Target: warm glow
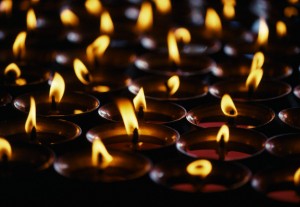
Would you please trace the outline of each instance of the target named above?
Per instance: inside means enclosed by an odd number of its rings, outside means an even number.
[[[226,125],[222,125],[219,131],[218,132],[216,139],[217,142],[220,142],[222,137],[223,137],[224,142],[227,143],[229,140],[229,127]]]
[[[135,112],[132,102],[126,99],[121,99],[117,100],[117,106],[121,114],[126,130],[126,131],[128,135],[132,135],[135,129],[138,129],[138,121]]]
[[[269,33],[269,29],[267,24],[265,20],[265,19],[260,18],[262,19],[259,20],[259,25],[258,34],[257,41],[258,45],[266,45],[268,40]]]
[[[85,7],[88,12],[89,13],[96,16],[99,15],[100,15],[100,13],[102,9],[102,5],[100,1],[98,0],[86,0],[85,3]]]
[[[285,16],[290,18],[294,16],[298,16],[298,12],[297,8],[296,8],[292,6],[289,6],[284,9],[284,14]]]
[[[112,34],[114,30],[114,27],[113,22],[109,13],[107,12],[109,11],[104,11],[101,15],[100,30],[101,34]]]
[[[300,186],[300,168],[298,168],[296,172],[294,174],[294,178],[293,181],[294,179],[294,183],[296,186]]]
[[[92,145],[92,165],[96,167],[98,167],[98,166],[103,169],[106,168],[113,159],[113,158],[108,152],[102,141],[98,138],[99,139],[94,139]]]
[[[87,85],[89,84],[91,80],[86,80],[85,76],[86,78],[88,75],[90,79],[91,77],[89,76],[89,72],[88,70],[81,60],[77,58],[75,58],[73,62],[73,65],[74,71],[77,77],[83,84]]]
[[[259,69],[256,69],[250,72],[250,73],[247,78],[246,82],[246,86],[248,89],[249,90],[250,88],[254,90],[257,88],[262,78],[263,74],[263,70],[261,68],[257,68]]]
[[[31,30],[36,28],[37,26],[37,21],[35,13],[33,9],[29,9],[27,13],[27,29]]]
[[[173,75],[175,76],[170,77],[167,82],[167,83],[169,90],[169,95],[172,95],[176,93],[179,88],[180,84],[180,80],[178,76],[177,75]]]
[[[24,57],[25,53],[25,42],[27,34],[25,31],[23,31],[19,33],[16,38],[13,44],[13,53],[15,57]]]
[[[68,26],[78,26],[79,24],[79,19],[76,15],[76,14],[72,12],[72,11],[68,9],[64,9],[61,13],[60,16],[61,20],[63,24],[63,25]]]
[[[221,109],[224,114],[225,115],[231,117],[236,117],[238,114],[238,112],[232,99],[229,94],[225,94],[222,96],[221,103]]]
[[[150,2],[145,1],[145,2],[142,3],[139,15],[137,22],[137,29],[139,32],[143,32],[147,31],[151,29],[153,24],[153,20],[152,7]]]
[[[289,0],[287,1],[291,4],[295,4],[299,2],[299,0]]]
[[[160,13],[165,14],[170,13],[172,8],[171,3],[171,1],[169,0],[153,0],[155,4],[157,9]]]
[[[180,64],[180,56],[177,43],[175,35],[173,31],[169,31],[168,34],[167,39],[168,47],[169,57],[170,61],[171,61],[178,65]]]
[[[253,57],[253,58],[250,71],[251,72],[257,69],[261,69],[264,63],[264,54],[261,52],[256,52]]]
[[[110,91],[110,87],[108,86],[102,85],[99,85],[95,86],[91,89],[96,92],[100,92],[101,93]]]
[[[235,0],[222,0],[223,6],[223,12],[224,16],[228,19],[230,19],[234,18],[235,14],[235,8],[234,8],[236,4]]]
[[[5,69],[4,71],[4,75],[6,75],[10,72],[14,72],[16,74],[16,78],[20,77],[21,75],[21,71],[19,67],[14,63],[10,63]]]
[[[222,30],[222,26],[221,21],[219,16],[215,10],[211,8],[208,8],[206,12],[205,22],[205,26],[207,30],[214,34],[215,34],[219,35]]]
[[[140,107],[141,108],[145,110],[147,108],[146,106],[146,102],[144,92],[143,87],[141,87],[138,93],[134,98],[133,100],[134,106],[136,111],[139,111]]]
[[[90,63],[93,63],[95,59],[95,55],[96,56],[99,58],[101,58],[108,47],[110,43],[110,39],[109,36],[105,35],[102,35],[95,40],[88,46],[86,50],[87,58]]]
[[[189,164],[186,168],[186,170],[190,175],[197,176],[201,176],[199,177],[204,178],[206,177],[211,173],[212,169],[212,165],[210,161],[209,160],[201,159],[199,160],[197,160],[190,163]]]
[[[279,37],[284,37],[287,33],[287,29],[286,24],[282,21],[277,21],[276,26],[276,32]]]
[[[174,30],[174,32],[175,36],[177,41],[181,41],[186,44],[188,44],[191,40],[191,35],[188,29],[181,27]]]
[[[26,133],[30,134],[33,128],[36,128],[36,106],[35,101],[33,97],[30,97],[30,108],[27,119],[25,123],[25,129]]]
[[[4,156],[5,157],[9,160],[11,159],[12,153],[12,149],[10,143],[4,138],[0,137],[0,162],[3,161]]]
[[[55,102],[58,103],[60,102],[63,96],[65,89],[65,83],[63,78],[60,74],[56,72],[54,75],[51,85],[49,95],[50,101],[52,101],[52,97],[54,97]]]
[[[11,13],[13,5],[13,1],[11,0],[2,0],[0,3],[0,13],[4,13],[9,14]]]

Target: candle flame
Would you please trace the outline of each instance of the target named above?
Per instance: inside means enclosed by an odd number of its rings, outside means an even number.
[[[92,165],[96,167],[98,166],[102,169],[103,169],[109,166],[110,163],[112,162],[113,158],[108,152],[102,141],[98,138],[99,139],[94,139],[92,143]],[[101,160],[99,160],[99,156],[101,156]]]
[[[132,135],[135,129],[138,129],[138,122],[133,105],[129,100],[125,99],[121,99],[117,100],[117,106],[121,114],[125,127],[126,131],[128,135]]]
[[[11,72],[13,72],[15,75],[15,83],[20,86],[23,85],[27,84],[26,79],[22,78],[20,78],[21,74],[21,71],[19,67],[14,63],[9,63],[11,64],[7,65],[4,71],[4,75],[6,75]]]
[[[264,54],[261,52],[256,52],[253,57],[252,63],[251,66],[250,72],[254,71],[254,70],[262,68],[262,67],[264,63]]]
[[[232,99],[229,94],[225,94],[222,96],[221,103],[221,109],[225,116],[234,117],[238,116],[238,112]]]
[[[269,33],[269,29],[267,24],[265,20],[266,19],[261,18],[259,21],[259,27],[258,31],[257,44],[261,46],[266,45],[268,40]]]
[[[86,0],[85,3],[85,7],[88,12],[89,13],[96,16],[99,15],[100,15],[100,13],[102,9],[102,5],[100,1],[98,0]]]
[[[287,28],[285,23],[282,21],[277,21],[276,26],[276,32],[279,37],[283,37],[286,36],[287,32]]]
[[[101,35],[95,40],[87,47],[86,52],[87,58],[90,63],[93,63],[95,59],[95,57],[101,58],[108,47],[110,43],[110,39],[109,36],[105,35]]]
[[[69,9],[65,9],[61,12],[60,16],[61,20],[63,24],[63,25],[68,26],[72,26],[74,27],[79,25],[79,19],[76,14]]]
[[[217,135],[216,140],[218,143],[220,142],[222,137],[223,137],[223,139],[225,142],[226,144],[229,140],[229,135],[230,137],[229,132],[229,127],[227,125],[223,125],[219,128],[221,129],[219,130]]]
[[[23,31],[19,33],[16,38],[13,44],[13,48],[12,48],[14,56],[17,57],[24,57],[25,55],[25,42],[27,34],[25,31]]]
[[[181,27],[174,30],[174,32],[175,36],[177,41],[181,41],[186,44],[190,43],[191,39],[191,35],[188,29]]]
[[[233,19],[235,16],[235,7],[236,3],[235,0],[222,0],[223,6],[223,11],[224,17],[226,17],[228,19]]]
[[[300,186],[300,168],[298,168],[294,174],[294,178],[293,178],[295,186]]]
[[[101,14],[100,29],[101,34],[112,34],[114,30],[114,25],[110,15],[108,11],[105,11]]]
[[[204,178],[208,176],[211,173],[212,169],[212,165],[210,161],[205,159],[201,159],[192,162],[187,165],[186,170],[189,174],[194,176],[198,176],[202,178]]]
[[[106,92],[110,91],[110,87],[109,86],[101,85],[97,85],[99,86],[95,86],[91,89],[94,91],[102,93],[100,92]]]
[[[167,38],[168,48],[169,56],[169,60],[173,62],[177,65],[181,64],[180,63],[180,56],[177,43],[176,40],[176,39],[175,35],[173,31],[169,31],[168,34]]]
[[[153,15],[151,3],[147,1],[144,1],[141,6],[141,7],[137,22],[137,31],[140,32],[144,32],[152,29],[153,23]]]
[[[205,27],[211,34],[219,36],[222,30],[222,26],[221,21],[219,16],[215,10],[211,8],[208,8],[206,12],[205,23]]]
[[[35,100],[31,95],[30,100],[30,108],[27,119],[25,123],[25,129],[26,133],[30,134],[33,128],[36,128],[36,105]]]
[[[35,13],[33,9],[29,9],[27,13],[27,26],[28,30],[32,30],[36,28],[37,26],[37,21]]]
[[[285,8],[284,11],[284,15],[289,18],[293,17],[294,16],[298,16],[298,9],[293,6],[289,6]]]
[[[4,156],[5,157],[9,160],[11,159],[12,155],[12,149],[10,143],[4,138],[0,137],[0,162],[3,161]]]
[[[0,3],[0,13],[12,14],[11,13],[13,5],[13,1],[11,0],[2,0]]]
[[[140,111],[138,110],[141,108],[145,110],[147,108],[146,106],[146,102],[144,92],[144,90],[142,86],[139,91],[136,96],[135,96],[133,100],[134,106],[136,111]]]
[[[77,77],[81,82],[82,83],[86,85],[88,85],[90,82],[90,80],[87,80],[84,78],[88,76],[90,78],[92,77],[89,75],[89,71],[88,70],[84,64],[80,59],[76,58],[75,58],[73,62],[73,65],[74,71]]]
[[[173,95],[174,94],[178,91],[180,84],[180,80],[178,76],[177,75],[173,75],[175,76],[170,77],[167,82],[167,85],[169,89],[169,95]]]
[[[287,1],[291,4],[295,4],[299,2],[299,0],[289,0]]]
[[[65,83],[63,78],[60,74],[56,72],[54,75],[51,85],[50,89],[49,96],[50,101],[52,101],[52,97],[54,97],[55,102],[58,103],[60,102],[63,96],[65,89]]]
[[[247,87],[249,91],[251,87],[253,89],[256,90],[262,78],[263,74],[263,70],[260,68],[258,68],[250,72],[247,78],[246,83],[246,87]]]
[[[171,3],[171,1],[169,0],[153,0],[155,4],[157,9],[160,13],[165,14],[170,13],[172,8]]]

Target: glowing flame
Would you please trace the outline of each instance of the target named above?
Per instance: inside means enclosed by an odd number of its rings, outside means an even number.
[[[224,16],[228,19],[230,19],[234,18],[235,14],[235,8],[234,8],[236,4],[235,0],[222,0],[223,4],[223,12]]]
[[[165,14],[170,13],[172,8],[171,3],[171,1],[169,0],[153,0],[155,4],[157,9],[160,13]]]
[[[201,176],[199,177],[204,178],[206,177],[211,173],[212,169],[212,165],[210,161],[209,160],[201,159],[199,160],[197,160],[190,163],[189,164],[186,168],[186,170],[190,175],[197,176]]]
[[[179,88],[180,84],[180,81],[178,76],[177,75],[173,75],[175,76],[170,77],[167,82],[167,85],[169,89],[169,94],[172,95],[176,93]]]
[[[89,76],[89,72],[88,70],[81,60],[77,58],[75,58],[73,62],[73,66],[75,73],[77,77],[83,84],[88,85],[90,80],[89,79],[88,81],[84,78],[88,76],[90,79],[91,77]]]
[[[277,21],[276,26],[276,32],[279,37],[283,37],[286,36],[287,32],[287,28],[285,23],[282,21]]]
[[[63,78],[60,74],[56,72],[54,75],[51,85],[49,95],[50,101],[52,101],[52,97],[54,97],[55,102],[58,103],[60,102],[63,96],[65,89],[65,83]]]
[[[284,14],[285,16],[290,18],[294,16],[298,16],[298,12],[297,8],[296,8],[292,6],[289,6],[284,9]]]
[[[5,157],[9,160],[11,159],[12,155],[12,149],[10,143],[4,138],[0,137],[0,161],[3,161],[4,156]]]
[[[142,32],[143,32],[147,31],[151,29],[153,25],[153,20],[152,7],[150,2],[145,1],[145,2],[142,3],[139,15],[137,22],[137,31]]]
[[[2,0],[0,3],[0,13],[4,13],[9,14],[11,13],[13,5],[13,1],[11,0]]]
[[[106,92],[110,91],[110,87],[109,86],[101,85],[97,85],[99,86],[94,86],[92,90],[98,92]]]
[[[222,26],[221,21],[219,16],[215,10],[211,8],[208,8],[206,12],[205,22],[205,26],[209,32],[210,31],[212,34],[219,35],[221,35],[220,34],[222,30]]]
[[[74,27],[79,25],[79,19],[76,15],[76,14],[72,12],[72,11],[68,9],[64,9],[61,13],[60,16],[62,23],[66,26],[74,26]]]
[[[140,108],[143,108],[144,110],[148,107],[146,107],[146,102],[144,92],[143,87],[141,87],[138,93],[133,100],[134,106],[136,111],[139,111]]]
[[[27,134],[31,133],[32,129],[35,128],[36,128],[36,106],[35,101],[33,97],[30,97],[30,108],[27,119],[25,123],[25,130]]]
[[[11,63],[5,68],[4,73],[6,76],[10,71],[11,73],[11,71],[15,73],[17,78],[21,76],[21,71],[19,67],[14,63]]]
[[[108,47],[110,43],[110,39],[109,36],[105,35],[102,35],[95,40],[88,46],[86,50],[87,58],[90,63],[93,63],[95,59],[95,57],[101,58]]]
[[[19,33],[16,38],[13,44],[13,53],[15,57],[24,57],[25,53],[25,42],[27,34],[25,31],[23,31]]]
[[[29,9],[27,13],[27,28],[30,30],[32,30],[36,28],[37,26],[37,21],[35,13],[33,9]]]
[[[85,7],[88,12],[89,13],[96,16],[99,15],[100,15],[100,13],[102,9],[102,5],[100,1],[98,0],[86,0],[85,3]]]
[[[100,28],[100,32],[103,34],[112,34],[114,30],[114,27],[113,22],[110,15],[107,11],[104,11],[101,16]]]
[[[126,130],[126,131],[128,135],[132,135],[135,129],[138,129],[138,122],[132,102],[126,99],[120,99],[117,101],[117,105],[122,117]]]
[[[238,114],[238,112],[232,99],[229,94],[225,94],[222,96],[221,103],[221,109],[224,114],[225,115],[231,117],[236,117]]]
[[[92,165],[96,167],[98,166],[103,169],[104,168],[106,168],[113,159],[113,158],[108,152],[105,147],[103,143],[100,139],[94,139],[94,140],[92,144]],[[99,160],[99,156],[101,156],[101,160]]]
[[[246,83],[246,87],[249,89],[247,90],[253,89],[253,90],[257,89],[258,86],[262,78],[263,74],[263,70],[261,68],[257,68],[259,69],[256,69],[250,72],[247,78]]]
[[[191,40],[191,35],[188,29],[181,27],[176,29],[175,29],[174,33],[177,41],[182,41],[184,43],[188,44]]]
[[[218,132],[216,139],[217,142],[220,142],[222,137],[223,137],[223,139],[225,142],[226,144],[229,140],[229,127],[226,125],[222,125],[219,131]]]
[[[269,29],[267,24],[265,20],[266,19],[261,18],[259,21],[259,25],[258,34],[257,41],[258,45],[263,46],[261,45],[266,45],[268,40],[269,33]]]
[[[180,64],[180,56],[177,44],[175,35],[173,31],[169,31],[168,34],[167,39],[168,47],[169,57],[170,61],[171,61],[178,65]]]
[[[296,186],[300,186],[300,168],[298,168],[294,174],[294,183]]]
[[[291,4],[295,4],[299,2],[299,0],[289,0],[287,1]]]
[[[264,63],[264,54],[261,52],[256,52],[253,57],[252,63],[251,66],[250,72],[254,71],[254,70],[262,68],[262,67]]]

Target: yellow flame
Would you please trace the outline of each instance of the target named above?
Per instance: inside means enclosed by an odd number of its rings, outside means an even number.
[[[30,97],[30,108],[27,119],[25,123],[25,129],[26,133],[31,133],[31,132],[34,126],[36,129],[36,108],[35,99],[32,97]]]
[[[89,72],[85,65],[84,64],[80,59],[76,58],[75,58],[73,62],[73,65],[74,71],[77,77],[83,84],[88,85],[90,82],[85,79],[84,77],[89,76]]]
[[[11,0],[2,0],[0,3],[0,13],[4,13],[9,14],[11,13],[13,5],[13,1]]]
[[[78,26],[79,24],[79,19],[74,12],[73,12],[69,9],[65,9],[61,12],[60,16],[62,23],[66,26]]]
[[[258,86],[262,78],[263,74],[263,70],[261,68],[257,68],[259,69],[256,69],[250,72],[247,78],[246,82],[246,86],[248,89],[249,90],[251,88],[255,90]]]
[[[35,13],[33,9],[29,9],[27,13],[27,28],[30,30],[32,30],[36,28],[37,26],[37,21]]]
[[[276,32],[279,37],[283,37],[286,36],[287,32],[287,28],[285,23],[282,21],[277,21],[276,24]]]
[[[294,174],[294,178],[293,181],[294,179],[294,183],[296,186],[300,186],[300,168],[298,168]]]
[[[171,3],[171,1],[169,0],[153,0],[153,1],[155,4],[157,9],[160,13],[165,14],[170,13],[172,8]]]
[[[205,159],[201,159],[192,162],[187,165],[186,170],[190,175],[197,176],[201,176],[199,177],[204,178],[206,177],[211,173],[212,169],[212,165],[210,161]]]
[[[136,111],[140,111],[138,110],[142,107],[144,111],[147,108],[146,103],[144,92],[144,91],[143,87],[141,87],[138,93],[134,98],[133,100],[134,106]]]
[[[180,80],[178,76],[177,75],[173,75],[175,76],[170,77],[167,82],[167,83],[169,90],[169,95],[173,95],[174,94],[178,91],[180,84]]]
[[[6,75],[11,71],[12,71],[16,74],[16,78],[20,77],[21,75],[21,71],[19,67],[18,68],[17,64],[13,63],[11,63],[7,66],[6,67],[4,71],[5,76]]]
[[[207,30],[211,32],[213,34],[218,35],[220,34],[222,30],[222,26],[221,21],[219,16],[215,10],[211,8],[208,8],[206,12],[205,22],[205,26]]]
[[[114,25],[110,15],[108,11],[105,11],[101,14],[100,29],[101,34],[112,34],[114,30]]]
[[[110,91],[110,87],[109,86],[101,85],[96,85],[98,86],[94,86],[92,89],[93,91],[100,92],[106,92]]]
[[[52,97],[54,97],[55,102],[58,103],[60,102],[64,94],[65,88],[65,83],[63,78],[60,74],[56,72],[54,75],[51,85],[50,89],[49,96],[50,101],[52,101]]]
[[[223,12],[224,16],[228,19],[231,19],[235,17],[235,7],[236,3],[235,0],[222,0],[223,6]]]
[[[90,63],[93,63],[95,59],[95,57],[101,58],[108,47],[110,43],[110,37],[106,35],[101,35],[95,40],[87,47],[86,52],[87,58]]]
[[[25,42],[27,34],[25,31],[23,31],[19,33],[16,38],[13,44],[13,53],[15,57],[24,57],[25,53]]]
[[[267,24],[265,20],[266,19],[261,18],[259,21],[259,25],[258,34],[257,41],[258,45],[263,46],[261,45],[266,45],[268,40],[269,33],[269,29]]]
[[[225,94],[222,96],[221,103],[221,109],[224,114],[225,115],[231,117],[236,117],[238,114],[238,112],[232,99],[229,94]]]
[[[265,58],[263,53],[261,52],[256,52],[253,57],[253,58],[251,66],[250,72],[254,71],[254,70],[262,68],[263,64],[264,64],[264,60]]]
[[[167,38],[168,48],[169,57],[170,61],[171,61],[178,65],[180,64],[180,56],[177,43],[176,40],[176,39],[175,35],[173,31],[169,31],[168,34]]]
[[[138,129],[138,122],[133,105],[129,100],[125,99],[120,99],[118,100],[117,101],[117,106],[121,114],[125,127],[127,134],[129,135],[133,134],[134,130],[137,129]]]
[[[100,13],[102,9],[102,5],[100,1],[98,0],[86,0],[85,3],[85,7],[88,12],[89,13],[96,16],[99,15],[100,15]]]
[[[147,1],[144,1],[141,6],[141,7],[137,22],[137,31],[139,32],[143,32],[147,31],[151,29],[153,25],[153,15],[151,3]]]
[[[223,138],[226,144],[229,140],[229,135],[230,137],[229,132],[229,127],[227,125],[223,125],[220,127],[220,131],[219,129],[216,139],[217,142],[220,142],[221,138],[223,137]]]
[[[181,27],[176,29],[175,29],[174,33],[177,41],[181,41],[186,44],[190,43],[191,39],[191,35],[188,29]]]
[[[8,159],[9,160],[11,159],[12,155],[12,149],[10,143],[4,138],[0,137],[0,162],[5,155]]]
[[[108,167],[110,162],[112,162],[113,158],[108,152],[103,143],[100,139],[96,138],[98,139],[94,139],[92,143],[92,158],[91,156],[92,161],[92,165],[96,167],[98,166],[103,169],[104,168]],[[99,155],[101,156],[101,160],[99,160]]]
[[[290,18],[294,16],[298,16],[298,12],[297,8],[296,8],[292,6],[289,6],[284,9],[284,14],[285,16]]]

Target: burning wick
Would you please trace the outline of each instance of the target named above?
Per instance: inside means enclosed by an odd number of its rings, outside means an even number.
[[[231,109],[229,112],[230,115],[233,115],[231,116],[228,116],[227,124],[232,127],[236,126],[235,125],[235,116],[234,118],[235,113],[234,109]]]
[[[135,127],[133,131],[132,142],[134,149],[137,149],[139,142],[139,135],[137,127],[136,129]]]
[[[138,119],[142,120],[143,118],[144,120],[144,110],[142,106],[140,106],[137,113]]]
[[[37,136],[36,127],[33,126],[30,134],[30,141],[34,142],[38,142]]]
[[[52,111],[56,111],[57,109],[57,105],[55,101],[55,96],[51,96],[51,109]]]
[[[218,145],[217,146],[216,152],[219,156],[219,160],[220,160],[224,161],[227,154],[226,144],[229,140],[229,129],[227,125],[222,125],[217,135],[217,136],[216,140]]]
[[[5,163],[7,163],[11,158],[12,154],[12,150],[11,146],[8,141],[4,138],[1,138],[0,136],[0,162]]]

